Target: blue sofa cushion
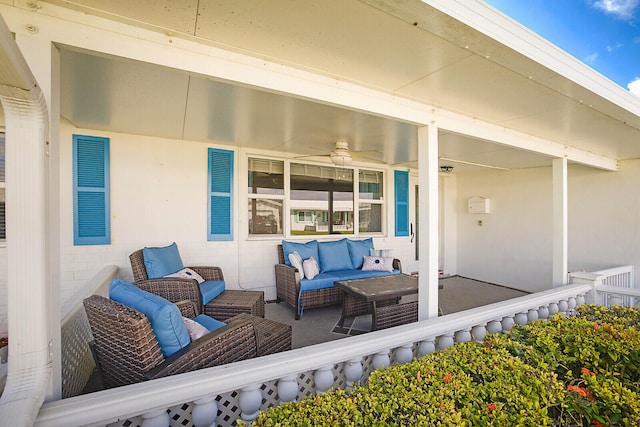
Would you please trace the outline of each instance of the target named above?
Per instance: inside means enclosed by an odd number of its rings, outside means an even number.
[[[211,332],[222,327],[226,325],[224,322],[215,319],[209,316],[201,314],[192,319],[197,322],[203,326]]]
[[[393,274],[399,274],[401,270],[393,270],[392,272],[378,271],[369,271],[357,270],[353,269],[351,270],[333,271],[330,275],[334,276],[336,281],[349,280],[360,279],[364,278],[381,276]]]
[[[370,250],[374,248],[373,242],[372,238],[368,238],[363,240],[354,240],[348,239],[347,242],[349,252],[353,268],[359,269],[363,266],[364,257],[370,255]]]
[[[176,273],[184,268],[178,249],[177,245],[175,242],[170,245],[165,247],[143,248],[143,255],[145,267],[147,271],[148,278],[151,279],[163,277],[170,274]]]
[[[200,291],[202,300],[202,304],[205,305],[212,300],[221,294],[225,289],[225,284],[224,280],[219,280],[217,281],[206,281],[202,282],[199,286]]]
[[[320,273],[310,280],[308,279],[300,279],[300,291],[314,290],[332,287],[334,286],[334,282],[339,279],[331,273]]]
[[[284,258],[285,264],[291,266],[289,258],[290,253],[297,252],[303,260],[305,260],[311,257],[317,260],[319,259],[318,252],[318,243],[315,239],[306,243],[291,242],[284,240],[282,242],[282,246],[284,254]]]
[[[354,269],[350,256],[346,238],[335,241],[318,242],[319,263],[320,273],[342,270]]]
[[[166,358],[186,346],[190,344],[190,337],[183,321],[181,313],[176,305],[161,297],[145,291],[128,282],[121,279],[112,279],[109,293],[111,299],[136,310],[146,315],[149,320],[163,355]]]

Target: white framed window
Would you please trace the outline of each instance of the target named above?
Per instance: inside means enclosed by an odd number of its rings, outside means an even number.
[[[284,206],[285,197],[284,184],[284,161],[248,157],[248,225],[249,236],[262,235],[284,235]]]
[[[358,229],[359,233],[382,233],[384,205],[384,172],[378,171],[360,169],[358,175]]]
[[[292,236],[340,234],[354,235],[359,234],[382,234],[384,230],[384,220],[383,216],[385,211],[384,184],[385,175],[383,171],[360,168],[344,168],[248,156],[248,231],[250,237],[271,235]]]

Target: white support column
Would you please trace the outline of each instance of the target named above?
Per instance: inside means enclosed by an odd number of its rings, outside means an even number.
[[[438,203],[438,127],[434,125],[418,128],[419,199],[423,202],[419,210],[419,251],[420,255],[419,268],[418,319],[422,320],[438,316],[438,282],[439,278],[438,269],[439,239],[438,216],[439,207]]]
[[[559,287],[567,284],[568,276],[568,200],[567,158],[557,158],[552,161],[553,179],[553,242],[552,279],[553,287]]]
[[[0,413],[15,426],[32,425],[51,381],[51,319],[52,309],[48,302],[49,288],[49,242],[50,216],[48,211],[47,142],[49,137],[48,116],[44,95],[4,23],[0,18],[0,67],[4,70],[0,77],[0,99],[5,113],[6,135],[6,198],[8,277],[9,352],[7,385],[0,401]]]
[[[48,39],[40,39],[31,35],[24,35],[16,34],[16,41],[39,85],[45,99],[49,116],[49,133],[47,142],[44,147],[45,155],[43,165],[46,185],[45,192],[45,217],[47,221],[46,227],[47,285],[46,301],[51,309],[49,315],[48,324],[52,345],[52,379],[47,395],[46,401],[56,400],[62,398],[61,336],[60,263],[59,214],[59,146],[60,101],[59,51]]]

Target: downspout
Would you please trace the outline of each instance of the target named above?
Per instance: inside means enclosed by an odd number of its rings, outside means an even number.
[[[7,383],[0,401],[0,423],[7,422],[14,426],[32,426],[45,398],[51,377],[52,363],[48,322],[50,307],[47,289],[48,268],[46,202],[47,181],[45,176],[46,148],[49,130],[47,109],[43,94],[4,21],[0,16],[0,101],[4,109],[6,133],[6,201],[7,225],[9,349]]]

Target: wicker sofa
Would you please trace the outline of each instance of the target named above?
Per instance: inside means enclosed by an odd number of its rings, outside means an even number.
[[[344,301],[344,292],[333,287],[334,281],[369,277],[386,274],[401,274],[401,263],[399,259],[393,258],[393,272],[364,271],[360,268],[353,268],[349,270],[332,271],[328,273],[322,273],[315,278],[310,280],[304,279],[304,272],[299,271],[287,261],[288,256],[282,244],[277,244],[278,262],[275,266],[277,297],[276,302],[287,302],[295,311],[295,320],[300,319],[304,309],[339,304]],[[353,311],[367,312],[368,307],[364,306],[359,309],[354,309]],[[324,281],[323,285],[319,286],[313,281]],[[326,275],[334,276],[333,279],[329,279],[330,285],[327,281]],[[322,262],[322,255],[320,255],[320,262]]]

